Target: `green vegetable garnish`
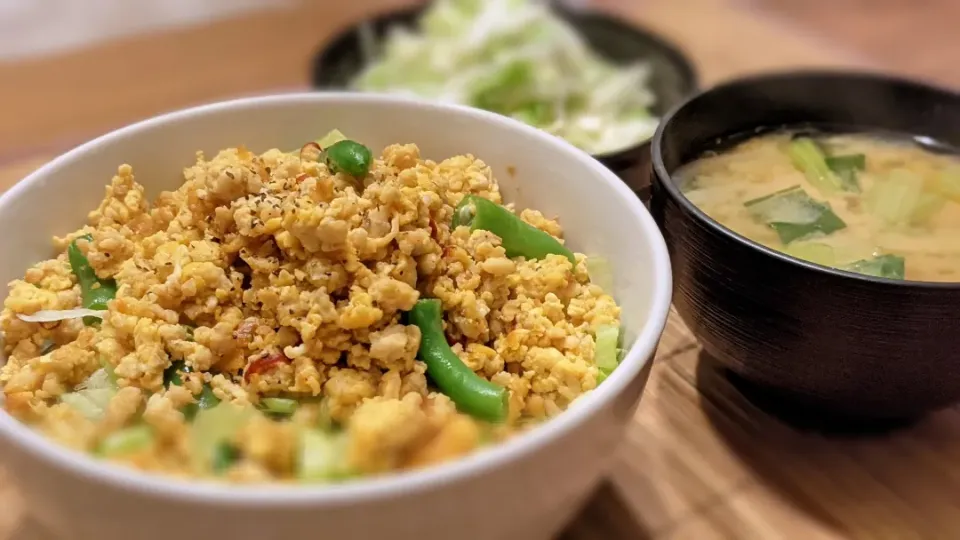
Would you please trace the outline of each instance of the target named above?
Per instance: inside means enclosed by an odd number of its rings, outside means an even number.
[[[185,363],[184,361],[179,360],[177,361],[173,361],[169,367],[164,370],[163,377],[164,386],[168,387],[172,384],[178,386],[182,386],[183,382],[182,383],[181,373],[188,373],[192,371]]]
[[[830,168],[836,172],[842,170],[856,170],[863,171],[866,167],[866,156],[863,154],[850,154],[848,155],[841,155],[829,156],[825,158],[826,163]]]
[[[857,173],[866,169],[866,156],[863,154],[852,154],[850,155],[829,156],[825,160],[827,165],[841,180],[842,187],[845,191],[858,192],[861,190]]]
[[[461,361],[448,344],[442,326],[443,315],[440,300],[434,299],[420,299],[408,314],[410,323],[417,326],[421,333],[421,341],[417,357],[427,365],[427,374],[441,391],[451,399],[461,411],[490,422],[501,422],[507,417],[509,392],[503,387],[490,382],[475,373]]]
[[[298,409],[298,403],[295,399],[268,397],[261,400],[261,405],[265,411],[274,414],[284,416],[292,415]]]
[[[875,257],[871,259],[857,261],[845,267],[846,270],[872,276],[893,279],[904,279],[905,273],[905,261],[903,257],[888,254]]]
[[[238,448],[228,441],[221,441],[214,447],[211,463],[211,469],[216,474],[221,474],[231,467],[235,462],[239,460],[241,454]]]
[[[345,461],[347,439],[344,433],[332,433],[314,429],[305,429],[300,434],[297,464],[297,477],[303,481],[327,481],[341,479],[351,476]]]
[[[345,173],[356,178],[362,178],[366,176],[372,163],[372,154],[370,149],[352,140],[341,140],[323,150],[329,167],[335,173]]]
[[[866,206],[873,215],[888,225],[893,226],[898,226],[907,224],[911,222],[924,193],[924,181],[922,177],[905,169],[894,169],[887,178],[878,179],[873,187],[865,196]]]
[[[147,448],[153,443],[154,439],[153,433],[150,427],[146,425],[138,425],[114,432],[103,439],[100,444],[98,450],[98,454],[105,457],[113,457],[133,453]]]
[[[333,129],[323,137],[316,141],[317,145],[322,149],[328,148],[338,142],[348,139],[343,133],[336,129]]]
[[[922,225],[937,215],[949,201],[940,194],[935,192],[924,191],[921,194],[909,218],[910,223],[914,225]]]
[[[595,284],[607,291],[612,291],[614,288],[614,282],[612,269],[608,260],[602,257],[596,256],[592,256],[587,258],[585,262],[591,283]]]
[[[212,408],[218,405],[221,401],[214,393],[212,388],[208,383],[204,383],[200,395],[196,398],[196,402],[185,405],[181,410],[187,420],[193,420],[199,411]],[[164,384],[167,388],[171,385],[182,386],[183,384],[181,374],[193,372],[183,361],[175,361],[163,372]]]
[[[784,248],[785,253],[798,258],[804,260],[825,266],[834,266],[836,263],[835,251],[830,245],[816,242],[796,242]]]
[[[814,200],[799,186],[794,186],[763,197],[748,201],[744,205],[754,218],[774,229],[781,241],[785,245],[797,240],[817,235],[826,235],[846,227],[845,223],[825,204]]]
[[[595,347],[595,363],[602,372],[611,373],[618,365],[618,348],[620,336],[620,330],[619,326],[603,325],[596,328],[595,338],[596,342]]]
[[[230,444],[236,435],[256,411],[249,407],[243,407],[227,402],[214,407],[200,410],[197,414],[191,427],[190,439],[192,456],[199,468],[213,468],[215,464],[221,463],[224,456],[223,444]]]
[[[106,310],[108,302],[115,298],[117,290],[116,282],[112,279],[99,279],[90,265],[86,256],[82,253],[74,240],[68,247],[67,252],[71,269],[76,277],[81,289],[82,306],[87,309],[98,310]],[[84,317],[84,323],[89,326],[97,323],[98,319],[94,317]],[[88,234],[80,237],[91,243],[92,236]]]
[[[524,257],[528,259],[541,259],[550,254],[563,255],[576,266],[576,260],[572,252],[551,235],[525,222],[518,216],[502,206],[478,196],[470,195],[463,198],[454,211],[452,227],[469,226],[471,230],[487,230],[500,237],[502,246],[508,257]]]
[[[597,383],[598,385],[608,378],[619,365],[626,353],[624,349],[619,348],[621,337],[621,327],[612,325],[601,325],[596,329],[595,336],[596,343],[595,348],[595,362],[598,368],[598,372]]]
[[[826,156],[814,140],[808,137],[799,137],[790,141],[787,152],[794,166],[804,174],[809,182],[818,190],[826,195],[843,190],[843,184],[839,177],[831,170],[826,161]]]

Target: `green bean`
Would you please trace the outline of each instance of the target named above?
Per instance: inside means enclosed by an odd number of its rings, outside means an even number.
[[[441,302],[436,299],[423,299],[418,301],[409,313],[409,321],[420,329],[421,337],[418,358],[427,365],[427,373],[440,390],[452,400],[460,410],[481,419],[494,422],[502,422],[507,417],[509,392],[504,388],[480,377],[462,362],[448,345],[441,323],[442,317]]]
[[[106,310],[108,302],[116,297],[117,288],[116,282],[112,279],[100,279],[90,265],[88,260],[78,247],[75,239],[68,247],[68,259],[72,271],[77,278],[81,291],[82,306],[87,309],[100,310]],[[88,325],[95,324],[98,319],[94,317],[86,317],[83,322]],[[80,237],[91,243],[92,236],[88,234]]]
[[[471,230],[486,230],[498,236],[508,257],[524,257],[528,259],[541,259],[550,254],[564,255],[575,266],[576,260],[573,253],[551,235],[525,222],[518,216],[500,205],[479,196],[468,195],[455,208],[452,224],[453,229],[461,225],[469,226]]]
[[[366,176],[369,171],[372,161],[372,154],[369,148],[357,142],[347,139],[336,142],[324,150],[327,163],[331,170],[335,173],[342,172],[358,178]]]
[[[204,383],[200,394],[195,403],[190,403],[184,406],[181,410],[187,420],[193,420],[198,412],[203,409],[209,409],[219,404],[220,400],[214,393],[211,386],[207,383]],[[164,370],[163,379],[165,387],[172,385],[179,386],[183,385],[181,373],[189,373],[193,370],[183,362],[178,360],[171,363],[168,368]]]
[[[169,367],[164,370],[163,375],[163,382],[165,387],[169,387],[170,385],[181,386],[183,385],[181,373],[188,373],[192,371],[181,359],[177,361],[173,361]]]
[[[262,409],[267,413],[283,417],[292,415],[297,409],[299,404],[297,400],[288,398],[268,397],[261,400]]]

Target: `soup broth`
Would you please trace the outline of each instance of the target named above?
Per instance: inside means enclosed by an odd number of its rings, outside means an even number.
[[[780,131],[754,137],[719,153],[709,152],[678,170],[673,179],[690,201],[719,223],[760,244],[818,264],[880,277],[921,281],[960,282],[960,159],[956,154],[933,152],[919,147],[913,139],[897,139],[868,134],[833,134],[802,131]]]

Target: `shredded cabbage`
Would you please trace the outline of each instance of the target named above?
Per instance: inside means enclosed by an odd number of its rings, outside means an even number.
[[[654,97],[648,86],[649,66],[642,62],[622,66],[614,65],[593,52],[574,28],[552,12],[547,2],[535,0],[440,0],[431,4],[419,22],[419,33],[398,27],[388,33],[381,56],[373,59],[352,83],[360,91],[408,94],[446,102],[465,104],[513,117],[556,135],[593,154],[610,153],[651,138],[659,121],[648,112]]]
[[[76,309],[62,310],[44,310],[38,311],[32,314],[17,314],[18,318],[26,322],[50,322],[87,317],[95,317],[101,319],[105,316],[106,310],[96,310],[81,308]]]
[[[320,430],[308,429],[302,432],[300,436],[297,465],[297,473],[300,480],[311,481],[335,480],[350,475],[344,457],[347,451],[345,434],[340,433],[328,433]]]
[[[200,410],[197,414],[191,427],[191,456],[194,460],[196,465],[205,469],[211,467],[215,451],[220,444],[230,441],[252,416],[253,412],[252,407],[235,405],[229,402],[223,402],[214,407]]]
[[[605,258],[598,256],[591,256],[586,259],[586,266],[591,282],[605,291],[612,291],[614,288],[613,272],[609,261]]]

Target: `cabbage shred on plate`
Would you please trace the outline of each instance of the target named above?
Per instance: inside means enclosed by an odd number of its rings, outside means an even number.
[[[375,59],[368,46],[367,53],[372,62],[353,82],[354,88],[364,91],[409,94],[441,101],[465,104],[513,117],[556,135],[593,154],[609,153],[634,145],[652,136],[659,120],[648,111],[655,98],[648,86],[649,66],[643,63],[621,66],[610,63],[591,50],[575,28],[552,12],[546,3],[533,0],[441,0],[432,4],[419,21],[419,32],[397,26],[392,28],[384,41],[382,55]]]

